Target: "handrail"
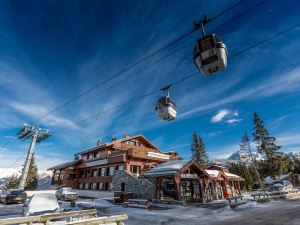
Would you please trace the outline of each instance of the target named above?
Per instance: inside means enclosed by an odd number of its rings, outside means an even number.
[[[66,223],[66,225],[97,225],[105,223],[110,223],[115,222],[119,225],[123,225],[124,223],[122,222],[128,219],[128,216],[125,214],[121,215],[117,215],[104,217],[98,217],[85,220],[70,222]]]
[[[51,220],[55,219],[64,218],[80,217],[89,216],[96,216],[97,212],[94,208],[90,210],[72,211],[68,212],[52,213],[45,214],[43,215],[35,216],[19,217],[3,219],[0,219],[0,225],[4,225],[21,224],[27,223],[31,224],[35,222],[40,223],[47,223]]]

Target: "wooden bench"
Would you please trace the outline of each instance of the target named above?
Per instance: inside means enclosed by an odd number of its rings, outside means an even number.
[[[139,207],[140,205],[143,206],[143,208],[148,209],[152,208],[151,207],[151,204],[149,200],[141,199],[128,199],[128,201],[124,202],[123,203],[123,207],[132,207],[136,206],[133,204],[137,204]]]
[[[236,196],[235,196],[227,198],[227,199],[229,202],[230,209],[231,208],[237,208],[235,207],[239,206],[243,204],[246,204],[247,202],[248,201],[243,201],[243,197],[242,195],[238,195]],[[234,203],[231,202],[234,200]]]

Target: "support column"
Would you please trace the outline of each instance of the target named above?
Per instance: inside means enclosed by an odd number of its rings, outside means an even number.
[[[160,178],[158,178],[160,177],[156,178],[156,197],[159,201],[160,199]]]
[[[231,188],[232,196],[234,196],[235,190],[234,183],[235,182],[231,181]]]
[[[19,185],[19,189],[24,189],[26,183],[27,177],[29,170],[29,169],[32,159],[34,151],[35,143],[36,145],[37,136],[35,133],[32,137],[32,140],[28,151],[27,156],[24,167],[22,173]]]
[[[181,196],[180,183],[180,179],[178,177],[174,177],[175,188],[176,194],[176,200],[181,200]]]
[[[238,180],[238,187],[239,195],[241,195],[240,180],[239,182]]]

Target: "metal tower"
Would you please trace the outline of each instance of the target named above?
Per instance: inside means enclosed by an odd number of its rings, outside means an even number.
[[[29,147],[25,163],[20,180],[19,187],[19,189],[24,189],[26,183],[27,177],[29,171],[30,163],[31,163],[34,151],[35,144],[49,137],[51,135],[50,130],[37,127],[34,125],[30,125],[24,124],[23,128],[17,133],[18,138],[24,140],[29,138],[33,139],[31,141],[30,147]]]

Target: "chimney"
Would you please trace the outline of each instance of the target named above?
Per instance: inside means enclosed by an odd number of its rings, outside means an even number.
[[[117,140],[118,139],[113,137],[111,140],[112,142]]]
[[[130,136],[126,133],[124,136],[124,138],[129,138]]]
[[[101,138],[97,140],[97,146],[101,145],[103,142]]]

